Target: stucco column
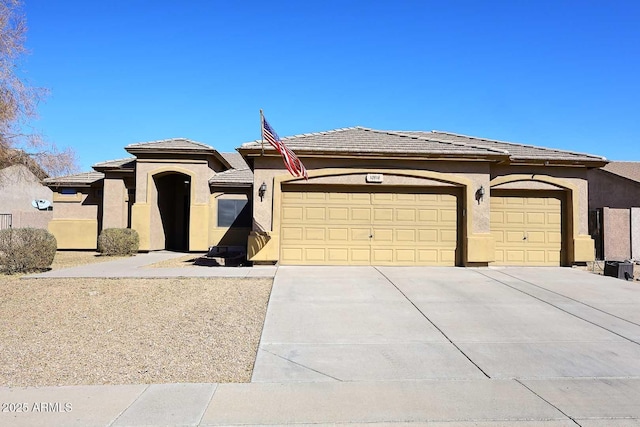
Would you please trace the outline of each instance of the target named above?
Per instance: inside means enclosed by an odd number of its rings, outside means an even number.
[[[127,228],[127,191],[123,179],[119,178],[105,178],[103,190],[103,229],[110,228]]]

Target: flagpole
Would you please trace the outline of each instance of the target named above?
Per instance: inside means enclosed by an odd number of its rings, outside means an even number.
[[[261,129],[261,155],[264,156],[264,120],[263,111],[264,110],[260,109],[260,113]]]

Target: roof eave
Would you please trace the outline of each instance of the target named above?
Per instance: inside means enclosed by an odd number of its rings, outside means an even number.
[[[105,173],[106,172],[118,172],[131,173],[135,172],[135,168],[127,168],[111,167],[107,167],[93,166],[93,169],[99,172]]]
[[[52,187],[56,188],[61,187],[87,188],[89,188],[95,184],[100,182],[101,181],[105,178],[101,178],[97,180],[89,183],[83,182],[85,183],[71,182],[55,182],[51,183],[43,182],[43,186],[44,185],[51,188]]]
[[[212,187],[233,188],[249,188],[253,186],[253,183],[225,183],[215,182],[213,183],[209,182],[209,186]]]
[[[465,160],[498,161],[508,159],[508,155],[499,153],[484,154],[474,153],[440,153],[377,151],[347,151],[331,150],[323,151],[317,150],[311,151],[295,149],[295,153],[300,157],[304,157],[308,158],[319,157],[324,158],[328,157],[335,158],[391,158],[414,159],[440,159],[453,160],[458,159]],[[265,150],[263,154],[262,149],[252,148],[238,148],[238,150],[243,156],[247,157],[268,156],[279,157],[280,155],[276,150]]]
[[[601,167],[610,162],[605,159],[577,159],[573,160],[569,159],[527,158],[523,157],[511,157],[509,162],[510,164],[527,165],[559,166],[580,166],[584,167],[597,168]]]
[[[213,154],[213,150],[204,148],[200,149],[195,149],[185,148],[181,149],[171,148],[155,148],[133,147],[125,147],[125,150],[130,153],[135,155],[138,154],[146,154],[150,153],[152,154],[156,153],[163,154],[189,154],[193,153],[204,154]]]

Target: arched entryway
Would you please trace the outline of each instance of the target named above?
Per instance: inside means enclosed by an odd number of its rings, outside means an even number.
[[[165,249],[179,251],[189,251],[189,227],[191,191],[191,179],[188,175],[176,172],[171,172],[153,176],[157,190],[157,197],[158,205],[165,241]]]

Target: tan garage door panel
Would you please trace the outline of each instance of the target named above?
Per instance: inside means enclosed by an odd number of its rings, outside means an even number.
[[[402,192],[306,192],[284,191],[282,195],[281,238],[281,263],[286,264],[393,265],[455,265],[457,243],[457,195],[444,192],[429,194]]]
[[[496,265],[524,265],[547,266],[559,266],[561,262],[562,234],[562,210],[561,195],[545,193],[545,195],[519,194],[505,194],[491,195],[491,230],[496,243]]]

